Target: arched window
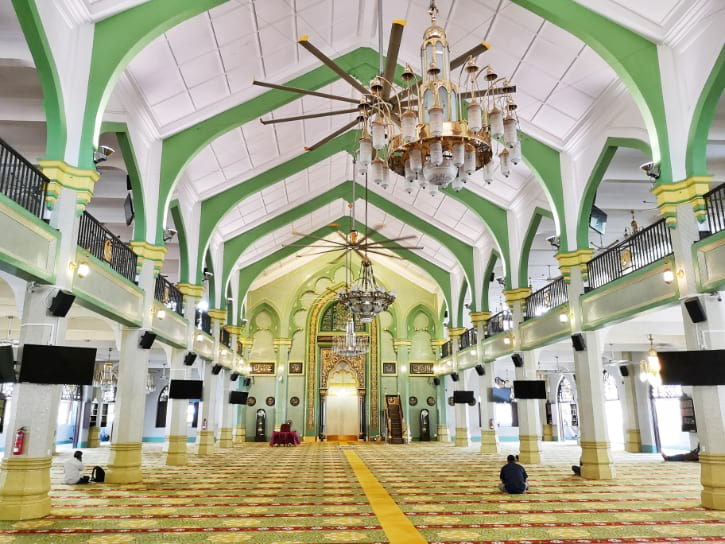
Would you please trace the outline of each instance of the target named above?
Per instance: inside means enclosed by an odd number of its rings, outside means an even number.
[[[566,403],[570,403],[574,402],[574,398],[573,389],[570,382],[567,377],[562,377],[559,383],[557,395],[558,402]]]
[[[166,421],[168,401],[169,391],[169,387],[167,384],[161,391],[159,395],[157,403],[156,415],[156,419],[155,428],[162,428],[166,426]]]
[[[330,305],[325,312],[320,323],[320,331],[333,332],[340,331],[344,333],[347,321],[350,317],[350,311],[344,304],[337,302],[337,303]],[[365,331],[365,325],[359,322],[355,322],[355,331]]]
[[[617,387],[615,378],[607,371],[605,369],[603,372],[604,386],[604,395],[606,401],[615,401],[619,400],[619,393]]]

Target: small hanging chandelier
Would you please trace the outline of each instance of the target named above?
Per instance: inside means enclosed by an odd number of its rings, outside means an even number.
[[[370,323],[378,313],[385,311],[394,302],[396,295],[377,285],[374,275],[372,264],[366,256],[362,262],[360,276],[352,286],[341,289],[337,294],[337,300],[345,305],[357,320],[363,323]]]
[[[149,394],[155,391],[156,387],[156,380],[154,375],[149,369],[147,372],[146,384],[145,385],[146,394]]]
[[[650,346],[647,359],[640,360],[640,372],[639,379],[643,382],[647,382],[654,387],[659,387],[662,383],[660,372],[661,367],[657,352],[654,348],[652,335],[648,335]]]
[[[113,362],[111,360],[111,354],[112,348],[108,348],[108,360],[101,366],[97,367],[95,373],[93,381],[93,385],[97,387],[101,387],[104,392],[112,389],[116,387],[117,383],[118,374]]]
[[[356,357],[364,354],[369,351],[369,336],[358,336],[355,331],[355,325],[354,320],[351,316],[346,323],[344,335],[335,336],[333,343],[332,350],[334,354],[346,357]]]

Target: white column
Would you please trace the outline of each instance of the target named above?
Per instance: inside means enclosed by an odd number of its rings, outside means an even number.
[[[539,400],[535,399],[517,400],[519,427],[520,455],[520,462],[528,464],[541,464],[541,433],[542,427],[539,412]],[[524,363],[522,367],[515,368],[516,380],[537,380],[538,351],[529,351],[522,354]]]
[[[233,420],[235,405],[229,404],[229,393],[233,390],[235,383],[231,381],[230,376],[233,372],[231,369],[224,369],[219,376],[223,383],[222,392],[222,396],[220,400],[222,417],[221,420],[221,426],[219,436],[219,448],[231,448],[233,445],[233,438],[232,434],[233,428]]]
[[[212,318],[212,336],[214,340],[213,349],[213,360],[205,363],[203,369],[204,382],[203,389],[203,399],[201,411],[201,425],[198,434],[198,448],[197,453],[200,455],[206,455],[212,453],[217,429],[218,428],[217,415],[218,390],[219,384],[218,379],[220,374],[216,375],[212,374],[212,367],[219,362],[219,349],[220,341],[219,336],[221,320],[216,318]]]

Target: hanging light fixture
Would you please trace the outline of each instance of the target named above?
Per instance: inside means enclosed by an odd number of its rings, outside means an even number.
[[[118,377],[116,368],[114,364],[111,360],[111,356],[112,348],[108,348],[108,360],[101,366],[97,366],[94,377],[93,385],[97,387],[101,387],[104,392],[112,390],[116,387]]]
[[[156,387],[156,380],[154,375],[151,371],[150,368],[147,372],[146,384],[145,385],[146,394],[149,394],[155,391]]]
[[[656,351],[653,344],[653,338],[651,334],[648,337],[650,344],[650,346],[647,359],[640,360],[640,373],[639,377],[641,382],[647,382],[654,387],[662,386],[662,380],[660,374],[661,365]]]
[[[364,354],[369,351],[369,337],[364,335],[357,335],[355,331],[355,324],[354,320],[351,316],[346,323],[344,335],[339,335],[334,337],[332,349],[334,354],[346,357],[356,357]]]
[[[378,313],[385,311],[394,302],[396,295],[379,286],[375,279],[372,264],[365,256],[362,262],[360,276],[352,286],[341,289],[337,294],[337,300],[344,304],[361,323],[370,323]]]

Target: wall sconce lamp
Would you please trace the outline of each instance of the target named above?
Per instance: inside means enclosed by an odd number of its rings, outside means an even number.
[[[507,333],[503,338],[503,343],[506,345],[511,345],[513,340],[513,336],[509,333]]]
[[[563,312],[559,314],[559,320],[561,323],[565,323],[569,321],[569,317],[568,313],[564,312]]]
[[[204,340],[204,335],[200,333],[201,334],[197,334],[196,339],[196,341],[200,342]]]
[[[84,261],[80,263],[78,263],[71,261],[68,266],[70,270],[75,270],[80,278],[84,278],[88,276],[90,272],[90,267],[88,263]]]
[[[159,309],[156,313],[156,315],[157,319],[162,320],[166,317],[166,310],[164,309]]]
[[[673,283],[674,279],[674,275],[673,271],[669,268],[668,268],[664,270],[663,275],[663,281],[667,284],[669,285]]]

